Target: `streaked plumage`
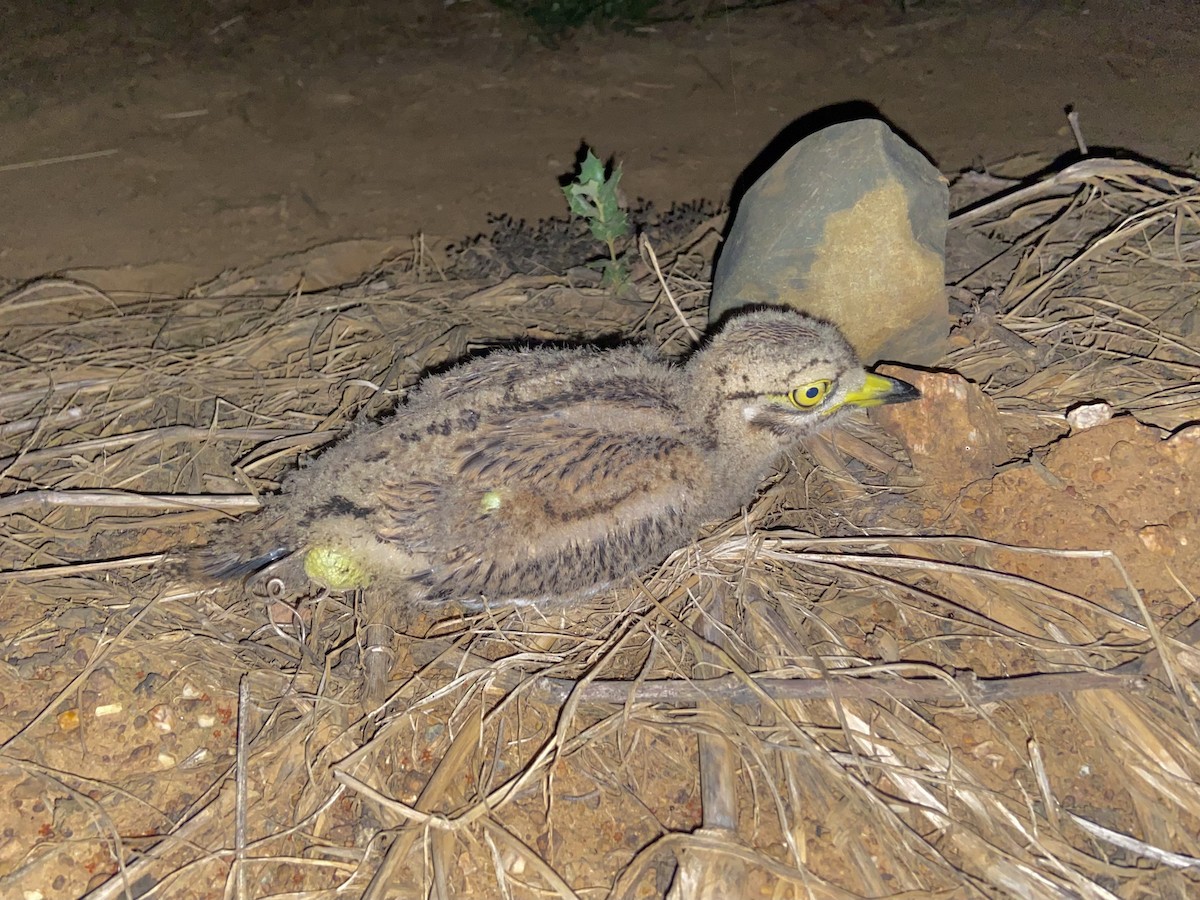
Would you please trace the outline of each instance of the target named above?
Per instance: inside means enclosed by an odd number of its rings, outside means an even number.
[[[571,599],[657,563],[693,538],[701,523],[733,514],[747,501],[780,454],[851,407],[909,400],[917,393],[905,383],[866,374],[836,328],[787,310],[738,314],[684,365],[672,365],[639,348],[501,351],[425,379],[396,414],[382,425],[357,429],[295,475],[259,512],[236,523],[203,553],[203,569],[212,577],[240,577],[268,566],[338,588],[367,587],[384,591],[399,604],[430,605],[454,600],[497,604]]]
[[[190,570],[225,580],[263,573],[297,594],[312,582],[334,591],[365,588],[367,699],[381,699],[390,670],[389,627],[404,610],[458,601],[467,604],[561,603],[582,597],[656,564],[692,539],[703,522],[727,517],[751,500],[758,485],[781,454],[853,407],[912,400],[918,393],[906,383],[866,373],[836,328],[790,311],[755,311],[735,316],[683,365],[669,364],[643,348],[501,351],[425,379],[396,414],[383,424],[357,429],[289,480],[257,513],[236,522],[191,560]]]

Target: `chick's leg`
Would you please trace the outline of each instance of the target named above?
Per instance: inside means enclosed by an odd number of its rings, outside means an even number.
[[[363,625],[361,633],[363,646],[362,667],[364,680],[363,699],[367,705],[377,705],[387,698],[392,670],[396,660],[395,644],[399,628],[398,615],[399,603],[384,590],[377,588],[358,591],[358,607]]]

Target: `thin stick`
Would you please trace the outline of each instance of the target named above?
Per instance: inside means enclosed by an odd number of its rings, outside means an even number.
[[[658,262],[657,257],[646,235],[642,234],[639,241],[640,249],[649,257],[651,265],[668,300],[678,318],[694,343],[699,343],[700,335],[687,321],[665,280]]]
[[[764,694],[774,700],[820,700],[853,698],[937,703],[956,706],[1003,702],[1028,697],[1106,690],[1136,693],[1146,690],[1147,678],[1134,667],[1099,671],[1054,672],[980,679],[971,670],[960,670],[951,675],[926,663],[896,663],[839,670],[837,674],[817,677],[789,677],[785,674],[747,673],[751,683],[736,673],[701,679],[594,680],[582,688],[575,679],[541,678],[527,693],[543,703],[560,704],[576,690],[584,702],[620,705],[645,704],[684,707],[706,700],[742,704],[758,703]],[[528,675],[516,671],[491,676],[490,687],[506,690]]]
[[[1000,210],[1015,206],[1041,196],[1067,194],[1089,179],[1098,178],[1152,178],[1166,181],[1178,188],[1190,189],[1197,185],[1197,180],[1156,169],[1132,160],[1121,160],[1106,158],[1089,158],[1073,164],[1043,180],[964,210],[951,217],[951,227],[958,227],[987,217]]]
[[[235,889],[238,900],[244,900],[248,897],[245,859],[248,799],[247,794],[247,771],[249,711],[250,707],[250,689],[248,676],[244,673],[240,679],[239,692],[238,725],[235,770],[236,793],[235,800],[235,853],[234,866],[236,870]]]
[[[115,490],[84,490],[62,489],[26,491],[0,498],[0,517],[34,508],[45,509],[51,507],[135,509],[150,511],[202,510],[232,512],[243,512],[257,509],[262,503],[251,495],[230,494],[201,495],[145,494]]]
[[[430,811],[450,796],[455,787],[461,783],[462,773],[469,770],[469,761],[482,733],[483,715],[471,715],[466,718],[462,727],[451,743],[450,747],[426,783],[412,808],[404,813],[411,818],[435,823],[444,818]],[[421,833],[418,829],[409,828],[401,831],[390,846],[363,893],[364,900],[382,900],[395,884],[396,874]],[[391,809],[395,809],[394,801],[374,791],[335,766],[333,770],[333,778],[351,786]]]
[[[1081,155],[1086,156],[1088,153],[1088,147],[1082,133],[1078,111],[1072,107],[1067,107],[1067,119],[1079,151]]]
[[[840,428],[834,428],[818,437],[826,440],[838,450],[885,474],[894,474],[910,471],[908,466],[874,446]]]
[[[41,159],[19,163],[0,165],[0,172],[7,172],[41,167],[64,163],[82,161],[111,156],[119,152],[119,149],[109,149],[100,151]]]
[[[144,444],[146,448],[157,447],[189,441],[266,441],[287,440],[306,437],[311,433],[277,428],[236,427],[223,429],[204,426],[188,426],[180,425],[118,434],[30,451],[0,459],[0,470],[19,462],[26,466],[45,461],[55,461],[74,454],[81,454],[102,450],[113,450],[131,445]],[[0,426],[0,437],[10,430],[14,433],[33,430],[39,424],[48,424],[79,419],[82,415],[77,406],[50,417],[44,416],[39,419],[28,419]]]
[[[98,572],[155,565],[166,559],[167,553],[158,553],[131,557],[82,563],[46,566],[14,570],[0,570],[0,583],[17,582],[63,577],[76,577]]]
[[[1105,827],[1067,811],[1067,816],[1078,826],[1100,840],[1110,843],[1136,855],[1176,869],[1200,869],[1200,859],[1195,857],[1163,849],[1135,838],[1131,836]]]
[[[721,734],[702,734],[699,738],[699,757],[703,826],[707,828],[722,829],[735,833],[738,825],[736,789],[737,755],[732,743]],[[716,578],[710,580],[712,587],[710,602],[702,613],[699,629],[700,636],[709,644],[724,648],[726,640],[723,630],[725,623],[725,584]],[[698,659],[694,666],[695,680],[713,678],[720,671],[719,662],[714,655],[700,649],[697,653]],[[708,708],[719,716],[719,710],[710,702],[703,701],[697,706],[701,709]]]

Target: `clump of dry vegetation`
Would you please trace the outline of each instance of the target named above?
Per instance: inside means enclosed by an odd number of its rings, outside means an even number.
[[[173,582],[154,562],[275,487],[285,472],[361,416],[381,415],[423,371],[504,342],[641,336],[679,353],[702,326],[712,256],[724,221],[716,214],[657,248],[662,280],[646,257],[620,295],[563,274],[454,278],[416,248],[350,286],[308,293],[296,264],[225,276],[180,298],[105,295],[78,283],[38,281],[0,300],[1,635],[2,894],[34,889],[97,896],[518,897],[1191,896],[1200,880],[1200,746],[1194,553],[1159,554],[1145,537],[1130,550],[1082,544],[1085,526],[1043,549],[973,525],[965,502],[924,517],[923,477],[877,429],[856,433],[877,446],[850,459],[827,446],[787,468],[742,518],[719,526],[639,582],[567,611],[499,610],[419,623],[405,642],[388,702],[360,708],[354,598],[254,596]],[[1200,227],[1198,183],[1133,162],[1087,160],[1056,176],[970,208],[952,221],[949,264],[960,323],[945,365],[981,385],[1004,419],[1014,466],[1042,467],[1041,451],[1066,435],[1065,410],[1097,399],[1167,434],[1200,419]],[[1163,522],[1178,538],[1196,522]]]

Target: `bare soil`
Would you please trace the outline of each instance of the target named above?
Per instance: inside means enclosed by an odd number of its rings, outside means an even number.
[[[664,206],[700,198],[725,203],[742,177],[822,121],[875,109],[912,138],[947,174],[981,164],[1005,174],[1028,174],[1075,150],[1063,107],[1078,109],[1087,141],[1183,166],[1200,145],[1192,110],[1200,108],[1200,85],[1186,62],[1200,57],[1200,32],[1194,3],[1169,0],[1132,9],[1124,2],[923,2],[902,6],[882,0],[826,0],[728,12],[718,2],[686,4],[696,17],[631,34],[584,31],[550,48],[531,36],[527,26],[480,0],[342,4],[246,3],[60,3],[15,3],[0,11],[0,147],[8,167],[78,154],[116,151],[84,161],[0,171],[6,226],[0,230],[0,279],[12,283],[67,269],[118,270],[91,274],[104,288],[178,293],[228,268],[243,267],[320,244],[352,238],[376,238],[405,248],[417,233],[432,247],[488,230],[491,212],[531,220],[566,212],[558,186],[582,141],[624,163],[626,193]]]

